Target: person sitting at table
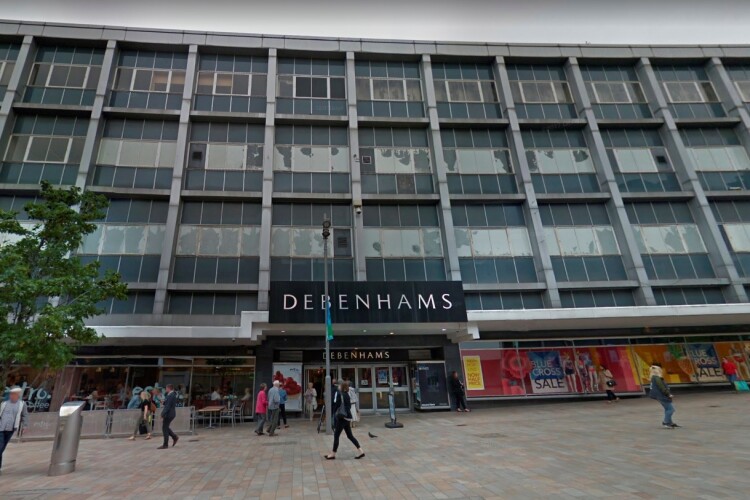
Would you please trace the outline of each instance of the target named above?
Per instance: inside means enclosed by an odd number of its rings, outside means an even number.
[[[89,396],[85,398],[87,401],[88,405],[88,409],[89,411],[94,410],[96,404],[99,398],[98,392],[97,390],[93,390]]]
[[[211,394],[211,401],[221,401],[222,399],[222,397],[218,387],[215,387],[212,393]]]

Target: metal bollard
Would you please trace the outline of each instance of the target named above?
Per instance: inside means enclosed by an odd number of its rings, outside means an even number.
[[[63,404],[60,409],[57,428],[48,472],[48,476],[57,476],[67,474],[73,472],[75,468],[82,427],[82,411],[86,403],[84,402],[69,402]]]

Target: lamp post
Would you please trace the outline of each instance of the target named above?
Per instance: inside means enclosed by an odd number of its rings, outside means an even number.
[[[324,319],[325,351],[325,381],[324,394],[325,424],[326,434],[331,434],[332,406],[330,362],[329,342],[328,331],[328,316],[330,307],[328,293],[328,239],[330,235],[331,222],[327,214],[324,214],[324,219],[322,223],[323,248],[324,256]]]

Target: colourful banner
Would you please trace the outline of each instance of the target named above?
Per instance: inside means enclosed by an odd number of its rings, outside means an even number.
[[[528,351],[527,355],[531,364],[532,368],[530,373],[531,389],[534,394],[546,394],[563,393],[568,392],[562,367],[558,351]]]
[[[479,356],[464,356],[463,360],[465,377],[466,379],[466,387],[467,391],[478,390],[483,390],[485,389],[480,358]]]
[[[725,378],[721,365],[714,346],[712,343],[692,343],[687,345],[689,355],[695,368],[696,378],[698,382],[723,382]]]
[[[273,363],[273,370],[274,374],[273,379],[274,381],[278,380],[287,393],[287,402],[285,406],[286,411],[302,411],[302,364],[296,363]]]

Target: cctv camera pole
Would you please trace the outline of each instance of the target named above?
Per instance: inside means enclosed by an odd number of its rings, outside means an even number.
[[[330,356],[329,347],[328,324],[327,320],[330,306],[328,294],[328,239],[330,235],[330,231],[331,221],[325,213],[322,228],[324,260],[324,308],[325,360],[325,369],[326,371],[324,392],[325,396],[324,401],[325,423],[326,434],[332,434],[331,426],[332,416],[331,410],[332,406],[332,397],[331,393],[332,385],[330,369]]]

